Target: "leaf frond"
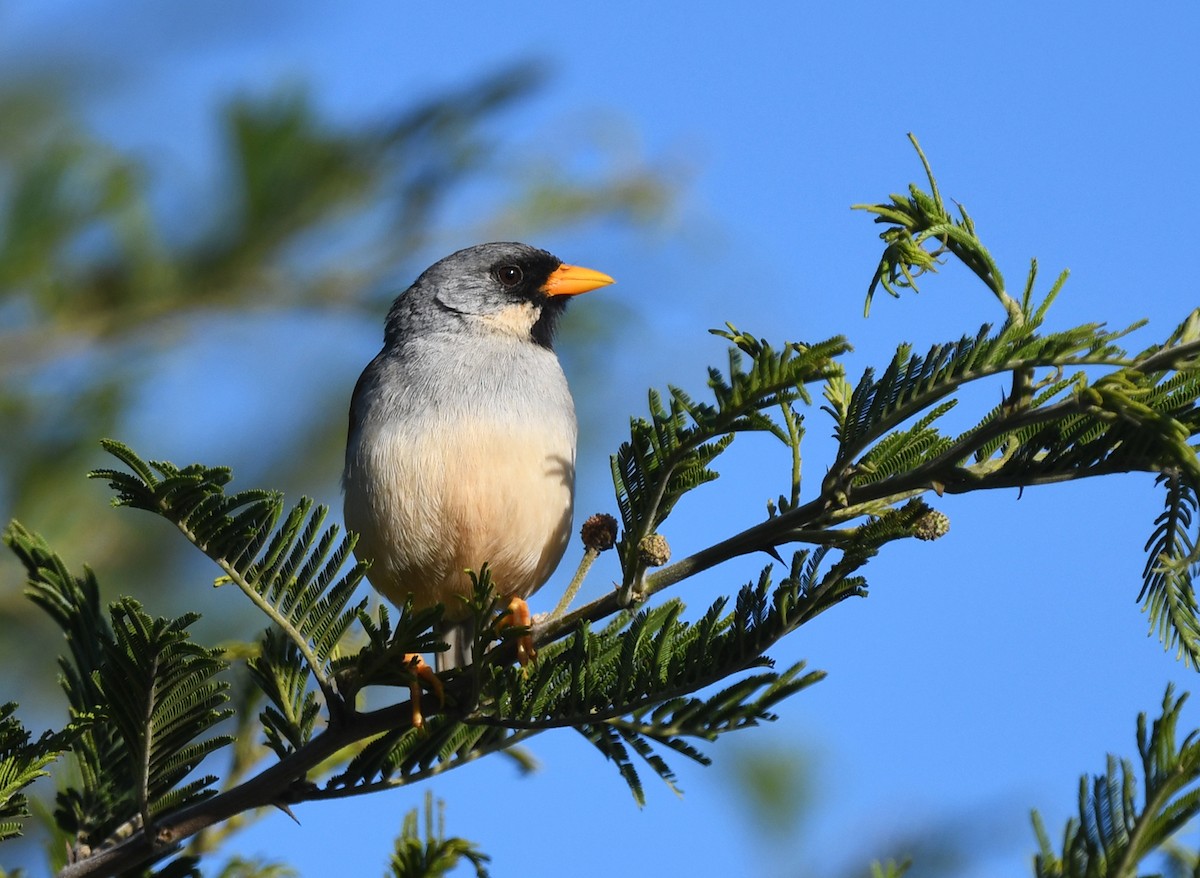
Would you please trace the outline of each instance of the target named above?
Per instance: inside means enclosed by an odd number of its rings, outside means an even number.
[[[850,348],[841,336],[811,345],[789,342],[777,350],[765,341],[728,326],[711,332],[731,342],[728,374],[710,368],[708,383],[714,402],[698,402],[678,388],[670,387],[666,399],[656,391],[649,392],[649,417],[632,420],[630,437],[610,460],[623,531],[618,547],[627,587],[633,583],[645,569],[637,556],[641,539],[655,532],[684,494],[718,477],[711,465],[740,432],[768,432],[789,444],[799,439],[763,412],[799,401],[809,402],[808,384],[830,380],[842,373],[835,359]]]
[[[1139,864],[1162,846],[1200,812],[1200,743],[1195,732],[1179,742],[1176,729],[1186,695],[1176,698],[1170,685],[1163,699],[1161,715],[1148,725],[1146,713],[1139,714],[1136,734],[1140,765],[1109,755],[1104,774],[1080,778],[1078,814],[1067,822],[1060,851],[1055,849],[1039,814],[1033,811],[1033,823],[1039,849],[1033,861],[1037,878],[1084,878],[1137,875]],[[1143,790],[1139,797],[1139,773]]]
[[[106,480],[116,493],[115,504],[148,510],[174,523],[185,537],[215,561],[231,581],[294,642],[326,694],[333,695],[328,666],[335,648],[365,603],[350,607],[350,601],[366,570],[363,564],[354,564],[347,573],[339,575],[353,548],[353,538],[339,538],[336,526],[322,527],[328,509],[304,498],[284,516],[282,496],[275,492],[256,490],[227,493],[224,487],[232,480],[229,469],[196,464],[181,468],[167,462],[144,462],[126,445],[105,439],[102,446],[132,471],[96,470],[89,476]]]

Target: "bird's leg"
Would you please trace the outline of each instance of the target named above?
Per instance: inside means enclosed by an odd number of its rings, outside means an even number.
[[[414,677],[413,681],[410,685],[410,694],[412,710],[412,727],[420,729],[424,724],[424,717],[421,709],[422,683],[434,694],[438,701],[439,707],[444,706],[444,691],[442,683],[433,670],[418,653],[409,653],[404,656],[405,663],[409,665]]]
[[[532,624],[532,614],[526,601],[519,596],[511,595],[509,601],[506,614],[502,616],[497,626],[497,631],[510,627],[522,627],[529,628]],[[534,645],[532,634],[527,632],[516,639],[516,657],[522,668],[537,657],[537,651]]]

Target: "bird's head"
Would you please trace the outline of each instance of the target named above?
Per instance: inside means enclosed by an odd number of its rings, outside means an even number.
[[[444,320],[468,320],[477,331],[506,333],[550,348],[557,319],[571,297],[615,282],[608,275],[589,269],[566,264],[550,253],[521,243],[502,242],[477,245],[453,253],[429,267],[398,300],[389,321],[389,332],[401,306],[407,313],[435,323]]]

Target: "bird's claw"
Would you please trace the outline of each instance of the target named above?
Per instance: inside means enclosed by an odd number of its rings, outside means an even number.
[[[445,704],[443,684],[434,671],[424,660],[420,654],[410,653],[404,656],[405,663],[409,665],[414,677],[413,681],[410,685],[410,694],[412,710],[412,727],[419,729],[424,727],[424,716],[421,709],[422,689],[422,682],[437,698],[439,708]]]
[[[508,627],[518,627],[529,628],[532,624],[532,614],[527,602],[518,596],[511,596],[506,613],[501,619],[497,627],[501,630]],[[517,637],[515,644],[517,662],[523,667],[537,658],[537,652],[531,632]]]

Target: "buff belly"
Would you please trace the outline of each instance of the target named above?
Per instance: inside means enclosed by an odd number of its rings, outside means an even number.
[[[531,430],[527,423],[463,429],[390,429],[382,425],[360,446],[361,452],[346,489],[346,526],[359,534],[356,556],[372,563],[367,577],[380,592],[400,606],[411,595],[417,608],[444,603],[448,619],[461,618],[467,609],[458,598],[471,596],[468,569],[478,571],[486,561],[498,594],[528,597],[548,579],[560,561],[569,540],[573,510],[575,438],[573,418],[559,427]]]

